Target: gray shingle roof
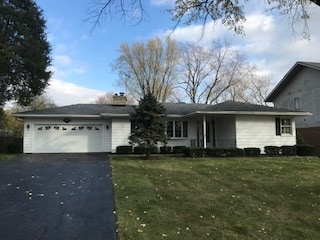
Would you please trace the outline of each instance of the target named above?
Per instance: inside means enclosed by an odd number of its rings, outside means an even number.
[[[165,103],[163,104],[166,110],[165,113],[168,115],[176,115],[181,116],[190,115],[198,113],[213,112],[217,113],[220,112],[253,112],[284,113],[288,112],[293,113],[294,111],[265,106],[258,105],[231,101],[227,101],[219,104],[213,105],[201,104],[179,103]],[[72,105],[41,110],[18,113],[14,115],[20,117],[37,116],[73,116],[92,116],[111,115],[127,115],[134,112],[135,105],[128,105],[124,106],[103,104],[75,104],[77,105]],[[297,114],[300,112],[296,112]]]

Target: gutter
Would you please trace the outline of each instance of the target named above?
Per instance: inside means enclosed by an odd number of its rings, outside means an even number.
[[[310,116],[313,114],[309,112],[277,112],[251,111],[197,111],[194,113],[189,114],[187,115],[200,114],[205,114],[224,115],[255,115],[264,116],[262,115],[269,116]]]
[[[70,114],[21,114],[17,113],[19,114],[12,114],[12,116],[22,118],[27,118],[25,117],[32,118],[67,118],[101,118],[101,116],[99,115],[88,115]]]

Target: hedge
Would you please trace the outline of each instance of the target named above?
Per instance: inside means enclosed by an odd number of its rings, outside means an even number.
[[[239,148],[227,148],[226,150],[225,148],[226,156],[229,157],[239,157],[244,156],[244,150]]]
[[[119,154],[131,154],[132,152],[132,146],[128,146],[126,145],[124,146],[117,146],[116,149],[116,153]]]
[[[173,153],[175,154],[179,154],[184,153],[184,150],[188,147],[184,146],[174,146],[173,149]]]
[[[286,156],[296,156],[297,154],[296,146],[282,146],[281,145],[280,150],[281,155]]]
[[[137,154],[146,154],[146,150],[147,148],[143,146],[138,146],[134,147],[134,153]],[[152,154],[156,154],[158,153],[158,149],[157,146],[152,147],[150,149],[150,153]]]
[[[314,146],[310,145],[296,145],[296,149],[298,157],[299,156],[314,156],[315,152],[315,150]]]
[[[222,148],[209,148],[205,149],[205,151],[207,156],[216,157],[225,157],[226,155],[226,149]]]
[[[163,146],[161,147],[160,148],[160,154],[167,154],[171,153],[172,147],[170,146]]]
[[[276,146],[266,146],[264,147],[265,153],[266,155],[271,156],[279,156],[280,154],[280,147]]]
[[[204,157],[205,153],[205,149],[201,147],[188,147],[184,149],[184,155],[187,157]]]
[[[261,152],[260,148],[256,148],[252,147],[253,148],[244,148],[245,157],[246,156],[259,156]]]

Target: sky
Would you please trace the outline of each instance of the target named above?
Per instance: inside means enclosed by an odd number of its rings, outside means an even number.
[[[310,14],[309,27],[311,36],[311,40],[304,40],[298,35],[293,32],[291,27],[286,19],[273,13],[266,12],[264,2],[260,0],[251,0],[245,9],[247,19],[244,25],[245,35],[236,35],[218,23],[207,23],[205,35],[201,38],[202,26],[198,25],[185,26],[181,25],[171,32],[175,23],[171,21],[171,17],[165,10],[171,7],[170,0],[143,0],[147,15],[144,20],[138,24],[132,23],[129,19],[125,22],[115,16],[111,19],[107,18],[96,27],[88,19],[88,12],[94,0],[36,0],[37,5],[43,10],[43,15],[46,20],[46,33],[52,48],[51,56],[52,60],[51,70],[53,71],[46,94],[59,106],[81,103],[93,103],[97,97],[103,95],[107,92],[116,93],[126,91],[117,85],[117,73],[112,71],[111,65],[120,54],[118,50],[122,43],[132,44],[137,41],[145,41],[157,37],[163,38],[169,34],[174,39],[179,42],[196,42],[204,46],[216,39],[226,39],[233,45],[247,56],[248,61],[256,66],[259,73],[273,76],[271,90],[276,85],[297,61],[307,61],[320,62],[319,50],[320,26],[320,7],[310,5]]]

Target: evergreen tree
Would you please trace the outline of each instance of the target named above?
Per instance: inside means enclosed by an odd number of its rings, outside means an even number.
[[[42,11],[33,0],[0,0],[0,90],[0,108],[8,101],[15,100],[22,105],[28,105],[31,100],[36,96],[41,95],[48,84],[51,73],[48,69],[50,65],[51,61],[49,54],[51,49],[45,33],[45,21],[42,15]]]
[[[144,98],[140,100],[139,105],[131,115],[132,126],[132,131],[129,139],[131,143],[135,143],[146,148],[146,158],[149,159],[150,157],[150,152],[151,148],[155,147],[158,142],[167,143],[167,137],[165,132],[166,126],[165,118],[164,113],[165,109],[156,99],[151,93],[147,93]]]

